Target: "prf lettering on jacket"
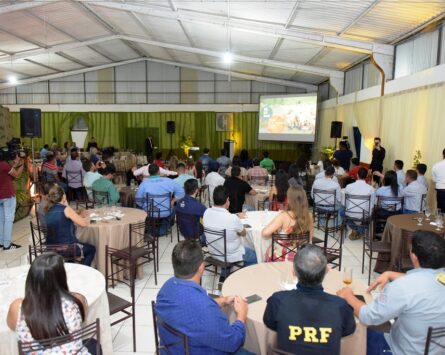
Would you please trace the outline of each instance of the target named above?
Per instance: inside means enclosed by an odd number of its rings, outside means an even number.
[[[300,335],[304,334],[303,342],[314,343],[327,343],[330,335],[332,332],[332,328],[321,327],[319,328],[309,327],[289,326],[290,335],[288,339],[295,342]]]

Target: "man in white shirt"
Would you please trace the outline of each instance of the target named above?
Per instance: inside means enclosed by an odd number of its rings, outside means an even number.
[[[357,219],[362,219],[365,212],[365,217],[370,217],[373,204],[374,206],[374,190],[371,185],[366,183],[366,178],[368,173],[367,169],[361,167],[357,172],[358,179],[357,181],[346,186],[343,203],[345,207],[345,216]],[[366,229],[359,223],[361,222],[349,221],[347,223],[351,230],[349,237],[352,240],[360,239]],[[369,202],[365,200],[353,199],[346,199],[346,195],[369,196],[370,198]]]
[[[83,168],[86,172],[86,173],[83,180],[83,184],[87,192],[89,199],[91,200],[93,199],[92,188],[93,183],[97,180],[103,176],[101,174],[97,172],[97,169],[95,165],[89,160],[84,160],[83,164]]]
[[[323,162],[323,166],[319,173],[315,176],[315,180],[321,179],[325,177],[325,172],[328,166],[333,166],[331,161],[330,160],[326,160],[324,161]],[[334,173],[333,180],[338,183],[338,180],[336,176],[335,175],[335,166],[334,168]]]
[[[142,175],[144,179],[150,176],[149,171],[149,165],[153,163],[153,159],[151,156],[147,164],[139,168],[133,168],[133,175],[136,177]],[[175,176],[179,174],[175,171],[171,171],[160,167],[159,170],[160,176]]]
[[[437,203],[437,207],[443,211],[445,211],[445,148],[442,153],[443,155],[443,160],[435,164],[432,169],[432,179],[435,183]]]
[[[209,186],[209,191],[211,204],[213,205],[213,194],[214,190],[217,186],[221,186],[224,184],[225,180],[218,172],[218,164],[216,163],[211,163],[209,166],[209,173],[205,178],[204,184]]]
[[[397,180],[400,187],[404,187],[406,186],[405,181],[405,173],[403,170],[404,163],[400,160],[395,160],[393,168],[397,175]]]
[[[218,186],[214,189],[213,196],[214,206],[206,210],[203,217],[204,228],[208,228],[221,231],[226,230],[226,252],[227,262],[233,262],[244,261],[244,266],[249,266],[257,263],[256,255],[254,250],[243,245],[241,238],[246,235],[246,231],[240,218],[244,217],[244,213],[232,214],[228,211],[230,203],[228,190],[223,186]],[[209,251],[212,255],[212,248],[216,255],[224,252],[224,241],[221,239],[215,242],[220,237],[206,232],[205,236]],[[225,278],[230,274],[230,268],[222,268],[221,273],[220,282],[224,282]],[[214,259],[223,260],[223,257],[214,255]]]
[[[416,213],[421,211],[422,202],[423,195],[427,195],[427,191],[426,187],[417,181],[417,174],[415,170],[407,170],[406,175],[406,182],[407,186],[402,190],[400,196],[404,196],[404,213],[409,214]]]
[[[325,176],[322,178],[316,179],[313,184],[312,187],[311,195],[315,202],[324,205],[341,205],[342,197],[340,185],[338,183],[334,178],[335,170],[332,165],[328,167],[324,171]],[[314,196],[314,189],[323,190],[335,191],[335,197],[336,201],[330,197],[326,198],[326,200],[324,196],[319,196],[318,194]]]
[[[424,176],[427,170],[427,165],[422,163],[418,163],[416,167],[417,177],[417,181],[426,187],[427,191],[429,187],[429,185],[427,180]]]

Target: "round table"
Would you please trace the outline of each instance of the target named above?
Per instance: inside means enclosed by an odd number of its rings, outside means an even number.
[[[87,211],[88,215],[85,219],[89,222],[86,227],[81,227],[77,226],[76,235],[80,242],[88,243],[94,245],[96,248],[96,254],[95,259],[97,269],[105,275],[105,246],[108,245],[110,247],[117,249],[123,249],[129,246],[129,224],[144,222],[147,215],[145,211],[139,209],[129,208],[117,208],[125,215],[119,220],[105,220],[99,221],[95,224],[91,224],[89,215],[94,211],[101,213],[105,207],[104,208]],[[142,268],[139,268],[138,273],[138,277],[142,276],[141,272]],[[141,241],[135,238],[133,242],[135,244]]]
[[[382,236],[382,241],[391,244],[391,253],[389,263],[388,262],[383,255],[380,255],[375,267],[375,272],[382,272],[388,270],[392,270],[393,266],[396,265],[397,257],[399,256],[402,245],[402,230],[413,232],[417,230],[422,230],[431,231],[443,235],[444,229],[441,231],[436,231],[436,226],[429,224],[435,220],[430,215],[430,222],[424,219],[420,227],[416,218],[417,214],[401,214],[399,215],[395,215],[388,218]]]
[[[223,296],[232,295],[238,295],[246,297],[255,294],[260,296],[263,299],[249,305],[248,317],[246,325],[246,340],[244,346],[246,349],[257,354],[267,354],[268,347],[276,347],[276,333],[265,326],[263,322],[263,316],[266,306],[267,299],[275,292],[283,290],[281,283],[285,278],[292,279],[292,262],[276,262],[272,263],[262,263],[240,269],[229,276],[224,283],[222,289]],[[366,355],[366,327],[360,324],[357,319],[356,331],[352,334],[346,337],[342,338],[341,347],[341,355]],[[342,282],[342,273],[336,270],[330,270],[326,275],[323,285],[326,292],[333,294],[338,290],[344,286]],[[367,303],[372,302],[372,296],[366,293],[366,286],[361,281],[353,280],[351,286],[355,294],[364,296]],[[232,322],[236,317],[234,311],[230,310],[229,318]]]
[[[246,213],[246,218],[242,220],[243,224],[249,225],[251,227],[246,227],[247,232],[246,236],[242,239],[244,245],[251,248],[255,250],[258,262],[259,263],[265,261],[265,255],[268,248],[271,244],[271,238],[266,238],[262,237],[261,233],[263,228],[269,224],[270,222],[279,212],[271,211],[250,211]]]
[[[65,268],[67,275],[68,286],[70,291],[79,293],[86,297],[88,305],[88,310],[84,324],[85,325],[92,323],[98,318],[100,319],[101,337],[101,343],[104,354],[112,354],[112,334],[110,324],[109,307],[107,295],[105,289],[105,280],[102,274],[93,268],[78,264],[66,263]],[[24,297],[26,278],[30,265],[23,265],[18,267],[2,269],[0,275],[0,355],[13,355],[18,353],[16,334],[8,328],[6,321],[7,313],[10,305],[14,299]]]
[[[122,207],[135,207],[135,201],[136,187],[126,186],[124,186],[119,189],[120,201]]]
[[[258,193],[255,195],[246,194],[245,197],[245,204],[251,206],[257,210],[258,210],[258,207],[259,201],[263,201],[268,198],[270,189],[270,186],[266,185],[265,186],[255,185],[250,186]]]

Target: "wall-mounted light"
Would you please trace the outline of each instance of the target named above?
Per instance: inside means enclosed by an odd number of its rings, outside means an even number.
[[[231,64],[233,61],[233,56],[230,52],[226,52],[225,54],[224,52],[223,58],[223,62],[226,64]]]

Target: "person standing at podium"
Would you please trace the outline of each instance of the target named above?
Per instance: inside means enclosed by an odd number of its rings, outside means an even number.
[[[153,152],[154,148],[153,141],[151,136],[148,136],[145,141],[145,152],[147,157],[147,161],[151,160],[148,158],[153,156]]]

